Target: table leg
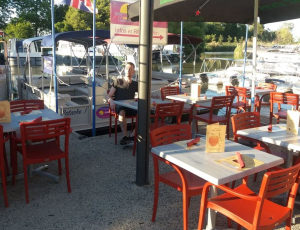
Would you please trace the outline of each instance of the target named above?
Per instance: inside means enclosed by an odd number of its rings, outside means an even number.
[[[197,120],[196,119],[192,119],[192,138],[196,138],[195,137],[197,133],[196,124],[197,126]],[[196,115],[197,111],[196,106],[193,106],[193,111],[192,112],[193,116]]]

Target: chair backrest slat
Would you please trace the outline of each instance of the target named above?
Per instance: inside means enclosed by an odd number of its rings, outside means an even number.
[[[297,109],[299,104],[299,95],[297,94],[287,93],[275,92],[271,92],[270,95],[270,101],[271,103],[286,104],[290,105],[297,106],[296,110]]]
[[[297,179],[299,179],[299,170],[300,164],[298,164],[294,166],[280,171],[280,172],[271,173],[266,175],[267,179],[263,178],[266,180],[267,188],[264,195],[267,198],[277,196],[286,192],[289,192]]]
[[[39,110],[44,109],[44,101],[42,100],[17,100],[15,101],[11,101],[10,104],[10,108],[11,112],[23,112],[27,110]]]
[[[45,140],[58,137],[64,135],[68,135],[70,131],[70,119],[68,118],[65,118],[61,119],[47,121],[44,121],[32,123],[20,123],[22,139],[24,138],[27,141],[38,141]]]
[[[179,92],[179,87],[177,86],[168,86],[166,87],[162,87],[161,90],[161,99],[164,100],[166,99],[166,96],[173,95],[177,95],[181,92]]]
[[[178,124],[176,125],[168,125],[160,127],[151,131],[150,134],[150,139],[152,147],[158,146],[160,145],[164,145],[176,142],[176,141],[187,140],[192,138],[191,131],[191,126],[187,124]]]
[[[155,127],[157,127],[160,120],[163,124],[165,119],[167,117],[176,117],[176,120],[178,124],[181,122],[181,118],[184,105],[184,103],[182,102],[175,102],[171,103],[161,103],[156,105],[155,114],[155,124],[154,122]]]
[[[237,131],[239,130],[258,127],[260,126],[260,114],[257,112],[243,112],[245,113],[240,113],[235,115],[231,117],[233,133],[235,137]]]

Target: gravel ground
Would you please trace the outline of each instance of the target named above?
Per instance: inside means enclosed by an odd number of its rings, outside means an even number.
[[[72,193],[68,194],[64,172],[58,184],[49,179],[38,175],[33,175],[29,180],[29,193],[30,203],[26,205],[23,179],[18,180],[15,186],[8,185],[9,208],[5,208],[3,203],[0,204],[0,229],[22,230],[31,229],[82,229],[127,230],[136,229],[171,230],[182,229],[182,203],[181,194],[168,186],[160,185],[159,203],[156,222],[151,222],[153,195],[153,179],[152,162],[150,157],[150,185],[140,187],[135,184],[135,178],[136,158],[132,156],[132,148],[124,148],[119,145],[114,145],[114,139],[106,135],[82,139],[78,139],[78,136],[72,134],[70,142],[70,170]],[[200,197],[194,197],[191,201],[189,212],[189,223],[190,229],[196,229],[197,225],[200,202]],[[296,205],[294,213],[296,223],[292,229],[300,229],[300,205]],[[222,215],[217,215],[217,221],[218,229],[226,229],[226,220]],[[49,163],[48,171],[57,175],[57,162]],[[260,181],[254,182],[250,177],[251,185],[255,190],[259,187]],[[258,177],[261,178],[262,172]]]

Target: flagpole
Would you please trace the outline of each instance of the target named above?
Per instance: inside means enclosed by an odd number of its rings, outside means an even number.
[[[56,65],[56,50],[55,35],[54,18],[54,0],[51,0],[51,14],[52,32],[52,53],[53,57],[52,61],[53,77],[54,83],[55,99],[55,103],[56,113],[58,113],[58,95],[57,82]]]
[[[95,79],[95,46],[96,28],[96,0],[94,0],[93,3],[93,72],[92,89],[93,94],[92,101],[93,102],[92,109],[92,135],[95,136],[96,134],[95,124],[96,114],[96,106],[95,104],[96,100]]]

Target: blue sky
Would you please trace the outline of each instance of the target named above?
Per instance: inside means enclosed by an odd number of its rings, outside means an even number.
[[[293,23],[294,24],[294,28],[292,32],[294,37],[294,39],[299,40],[300,38],[300,19],[294,19],[296,20],[291,20],[279,22],[273,23],[265,24],[265,28],[267,28],[271,30],[272,31],[274,31],[280,28],[285,22],[289,23]]]

